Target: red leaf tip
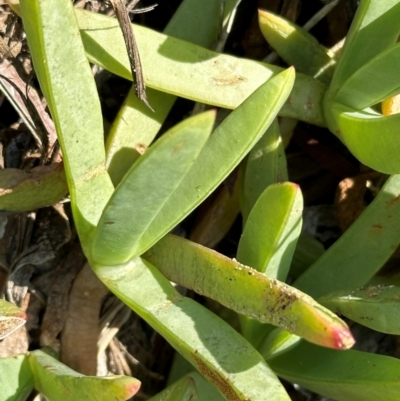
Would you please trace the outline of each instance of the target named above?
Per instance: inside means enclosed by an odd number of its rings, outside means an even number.
[[[335,349],[345,350],[351,348],[355,343],[354,337],[352,335],[351,331],[347,328],[341,328],[334,330],[332,334],[333,334],[334,343],[333,345]]]
[[[134,380],[136,381],[126,386],[126,399],[129,399],[139,391],[141,384],[142,383],[138,380]]]

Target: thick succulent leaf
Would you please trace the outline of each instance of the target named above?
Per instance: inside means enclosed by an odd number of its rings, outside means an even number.
[[[175,101],[177,97],[148,88],[147,93],[148,101],[156,112],[152,112],[136,97],[136,88],[133,84],[112,125],[107,139],[106,148],[107,156],[106,165],[114,184],[117,185],[125,174],[140,155],[151,143],[154,139],[167,115]],[[219,32],[221,19],[220,12],[223,0],[204,0],[200,2],[196,0],[185,0],[181,4],[164,31],[167,34],[208,48],[214,43]],[[226,15],[230,13],[236,0],[228,0],[224,10]]]
[[[340,89],[335,97],[335,101],[358,110],[372,106],[400,92],[400,71],[398,67],[400,63],[400,42],[379,54],[369,62],[365,64],[350,77],[346,81]]]
[[[19,308],[13,304],[1,299],[0,300],[0,340],[8,336],[26,323],[27,317],[26,313]]]
[[[301,191],[298,185],[289,182],[270,185],[261,195],[251,211],[246,223],[238,246],[237,259],[240,263],[251,267],[271,278],[285,281],[289,270],[292,258],[301,229],[302,221],[303,200]]]
[[[89,235],[97,223],[103,208],[114,188],[104,167],[105,158],[102,115],[96,87],[92,73],[82,45],[73,7],[69,0],[21,0],[22,17],[37,77],[48,104],[56,126],[59,142],[62,148],[64,165],[71,197],[75,221],[84,246],[87,244]]]
[[[36,167],[28,171],[9,168],[0,170],[0,210],[13,211],[28,211],[53,204],[59,202],[68,192],[68,188],[62,163]]]
[[[332,107],[332,113],[337,122],[340,131],[337,133],[340,138],[354,155],[359,160],[364,164],[378,171],[389,174],[395,174],[400,173],[400,160],[398,156],[400,148],[400,138],[398,134],[398,130],[400,119],[400,115],[383,116],[374,112],[361,111],[357,111],[335,103]]]
[[[242,200],[241,205],[243,218],[246,222],[248,215],[259,197],[266,188],[271,184],[279,182],[283,182],[288,180],[285,155],[277,119],[275,119],[267,130],[250,152],[247,159],[242,191]]]
[[[169,160],[172,152],[168,151],[163,161],[157,156],[157,170],[153,167],[153,160],[145,177],[141,174],[135,174],[136,164],[132,169],[132,176],[136,175],[143,185],[141,198],[138,192],[135,196],[141,209],[146,208],[143,218],[136,210],[137,218],[147,222],[139,228],[143,234],[143,241],[137,249],[133,249],[134,244],[130,243],[130,255],[137,255],[146,250],[184,218],[214,190],[240,162],[269,126],[289,94],[293,84],[294,76],[294,69],[289,69],[270,79],[258,89],[220,124],[207,143],[192,167],[181,181],[175,191],[166,190],[168,197],[164,195],[158,195],[159,199],[153,201],[156,214],[143,199],[147,190],[147,179],[156,181],[155,187],[158,191],[167,186],[163,175],[171,163],[171,168],[178,169],[181,162]],[[123,235],[114,228],[116,221],[104,215],[95,242],[93,250],[95,259],[100,265],[106,263],[113,264],[121,263],[129,257],[128,253],[129,230],[134,233],[129,220],[124,212],[126,203],[121,203],[121,212],[120,216],[127,228]],[[122,255],[119,250],[113,250],[113,257],[108,253],[115,244],[106,244],[112,237],[107,235],[100,241],[103,232],[113,232],[116,236],[114,240],[119,248],[123,245],[126,249]],[[145,159],[147,154],[139,160],[139,168]],[[158,175],[151,178],[149,175],[154,175],[154,169],[159,171]],[[118,198],[118,190],[110,202]],[[119,188],[128,180],[129,173]],[[122,239],[126,235],[126,246]]]
[[[319,302],[336,313],[343,315],[363,325],[378,331],[390,334],[400,335],[400,288],[395,286],[376,285],[349,291],[343,291],[335,292],[319,298]]]
[[[238,106],[263,83],[283,70],[278,67],[217,53],[187,42],[135,25],[134,27],[141,56],[147,86],[165,92],[208,104],[234,109]],[[124,43],[120,35],[118,24],[115,19],[81,10],[75,10],[85,47],[90,61],[124,78],[131,79],[129,63]],[[298,73],[291,97],[279,114],[296,118],[318,125],[326,125],[320,106],[325,91],[325,86],[314,79]]]
[[[246,222],[239,244],[237,254],[237,260],[241,263],[251,267],[271,278],[285,281],[291,264],[292,258],[301,229],[302,221],[303,200],[300,188],[296,184],[288,183],[274,184],[267,187],[258,199],[251,211]],[[241,316],[240,321],[243,335],[253,344],[258,345],[262,339],[271,328],[255,320],[248,317]]]
[[[185,120],[171,129],[165,134],[133,165],[117,188],[104,210],[95,233],[92,246],[92,257],[97,263],[113,265],[124,263],[130,259],[139,255],[144,252],[169,231],[169,227],[162,224],[154,225],[153,222],[165,218],[163,208],[180,188],[180,185],[203,148],[212,130],[215,119],[215,111],[213,110],[195,116]],[[176,204],[177,213],[181,212],[178,205]]]
[[[213,133],[203,150],[190,170],[181,183],[179,188],[169,199],[158,216],[148,228],[147,236],[154,236],[153,231],[158,231],[160,226],[165,227],[165,234],[171,229],[205,199],[228,175],[239,163],[260,138],[272,122],[290,92],[294,77],[292,69],[288,69],[270,79],[258,89],[224,120]]]
[[[198,393],[195,380],[189,375],[182,378],[159,393],[153,397],[147,401],[198,401],[199,399]]]
[[[261,31],[266,40],[277,53],[288,65],[292,65],[300,72],[315,77],[328,85],[332,77],[333,70],[335,63],[328,54],[328,50],[321,46],[315,38],[306,31],[297,25],[277,15],[263,10],[259,10],[259,23]]]
[[[115,376],[97,377],[85,376],[71,369],[40,349],[30,353],[29,359],[35,382],[35,388],[44,394],[49,401],[74,401],[78,400],[109,401],[109,400],[122,401],[129,399],[140,389],[140,381],[134,378],[125,376]]]
[[[301,341],[292,350],[268,359],[268,363],[280,377],[323,395],[339,401],[374,401],[379,400],[398,401],[400,392],[400,382],[398,377],[400,369],[400,361],[396,358],[350,350],[343,352],[326,349]],[[323,368],[320,367],[323,360]]]
[[[153,266],[147,261],[137,258],[123,265],[117,266],[93,266],[97,275],[111,291],[145,320],[159,333],[205,377],[219,389],[226,399],[236,401],[247,399],[254,401],[263,401],[267,398],[276,401],[289,401],[290,399],[274,374],[266,364],[258,352],[237,332],[221,319],[211,312],[194,301],[179,294],[169,281]]]
[[[294,286],[316,298],[331,292],[347,289],[353,289],[364,285],[385,263],[400,244],[400,232],[398,222],[400,218],[400,175],[394,175],[388,179],[376,197],[372,202],[345,233],[302,275],[295,281]]]
[[[27,355],[20,355],[6,358],[0,358],[0,401],[25,401],[32,391],[34,382],[32,373]]]
[[[366,63],[378,54],[396,43],[400,33],[400,26],[398,22],[400,18],[400,0],[362,0],[359,5],[348,34],[337,65],[335,69],[333,80],[330,89],[330,95],[334,97],[347,79]]]
[[[315,302],[312,298],[277,280],[268,278],[263,274],[207,248],[176,236],[168,235],[161,240],[143,256],[160,270],[168,279],[196,292],[211,298],[239,313],[266,323],[271,323],[323,346],[335,348],[348,348],[352,346],[354,341],[345,323],[332,313]]]

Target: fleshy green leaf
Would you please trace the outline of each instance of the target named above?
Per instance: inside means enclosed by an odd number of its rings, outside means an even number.
[[[8,336],[26,323],[27,317],[26,313],[16,306],[4,300],[0,299],[0,340]]]
[[[289,183],[271,185],[262,193],[251,211],[245,226],[238,246],[237,257],[239,262],[253,268],[271,278],[275,278],[281,281],[285,281],[289,270],[292,258],[301,229],[303,202],[301,191],[297,184]]]
[[[19,212],[32,210],[54,204],[58,202],[68,193],[68,189],[62,163],[36,167],[28,171],[10,168],[0,170],[0,210],[15,211]]]
[[[146,235],[150,237],[155,237],[154,232],[159,232],[159,227],[163,227],[166,233],[171,229],[205,199],[228,175],[239,163],[258,140],[272,122],[288,95],[292,86],[294,77],[292,69],[288,69],[269,80],[258,89],[224,120],[213,133],[191,169],[182,181],[179,188],[169,199],[157,217],[148,228]]]
[[[331,292],[346,289],[353,289],[364,285],[386,262],[400,243],[400,232],[398,222],[400,218],[400,175],[395,175],[389,178],[373,201],[346,232],[301,276],[295,281],[294,286],[316,298]]]
[[[168,279],[196,292],[211,298],[239,313],[256,319],[262,322],[274,324],[320,345],[335,348],[350,348],[353,344],[353,339],[345,323],[336,316],[318,304],[311,298],[289,286],[274,279],[270,279],[263,274],[252,269],[209,249],[179,237],[168,235],[161,240],[143,256],[157,267]]]
[[[400,33],[400,26],[398,22],[400,18],[400,4],[399,0],[362,0],[359,5],[348,34],[337,65],[335,70],[330,92],[334,97],[336,93],[342,86],[347,79],[361,67],[382,51],[390,47],[396,43]]]
[[[28,359],[27,355],[20,355],[6,358],[0,358],[0,401],[25,401],[30,394],[33,388],[33,376]]]
[[[92,247],[92,257],[97,263],[113,265],[120,264],[143,253],[168,231],[169,227],[162,224],[153,225],[154,221],[165,218],[163,210],[165,206],[180,188],[181,183],[198,156],[210,135],[215,119],[215,111],[209,111],[183,121],[165,134],[133,165],[119,185],[105,208],[96,230]],[[148,232],[152,224],[154,229]],[[179,206],[175,205],[178,214]]]
[[[297,71],[314,77],[327,84],[330,82],[332,75],[335,63],[328,54],[327,49],[320,45],[316,39],[305,30],[293,23],[279,16],[263,10],[259,10],[259,23],[261,31],[265,38],[272,47],[285,62],[290,65],[294,65]]]
[[[370,286],[351,291],[341,291],[329,294],[318,299],[320,303],[337,313],[345,316],[365,326],[384,333],[400,335],[400,288],[395,286],[388,286],[378,285],[376,286]]]
[[[114,240],[118,242],[118,248],[123,244],[125,248],[123,256],[118,256],[120,251],[112,251],[114,255],[119,257],[120,263],[133,254],[137,255],[146,250],[157,240],[171,229],[197,206],[217,187],[240,162],[269,126],[289,94],[293,85],[294,75],[293,69],[289,69],[270,79],[256,91],[221,123],[208,141],[193,165],[174,192],[167,190],[168,196],[167,203],[165,195],[156,201],[157,215],[150,208],[150,213],[146,212],[147,216],[152,216],[152,219],[146,217],[146,225],[142,225],[144,236],[142,245],[136,249],[132,249],[132,242],[128,247],[129,235],[126,244],[122,240],[127,234],[122,236],[118,231]],[[109,252],[113,245],[107,243],[109,236],[100,240],[103,230],[107,229],[104,233],[114,231],[115,219],[103,216],[101,222],[109,227],[100,226],[93,249],[97,264],[117,264],[116,259],[111,259]],[[157,162],[159,173],[163,173],[169,164],[173,165],[181,163],[169,162],[171,151],[167,152],[165,160]],[[120,216],[128,230],[132,230],[131,221],[123,211],[126,207],[124,202],[122,207]],[[167,187],[162,181],[166,178],[158,176],[156,187]],[[146,181],[141,174],[137,174],[143,186],[142,190],[146,192]],[[143,198],[138,197],[138,201],[142,208],[149,208],[148,204],[143,202]],[[127,177],[120,187],[129,181]],[[153,167],[149,174],[154,176]],[[131,170],[133,175],[136,167]],[[111,199],[117,199],[117,194]]]
[[[375,401],[379,400],[392,401],[398,401],[400,392],[400,383],[399,379],[400,361],[396,358],[350,350],[343,352],[321,348],[302,341],[291,350],[280,355],[269,358],[268,363],[280,377],[323,395],[339,401]],[[320,366],[323,360],[323,368]]]
[[[97,377],[85,376],[71,369],[46,353],[40,350],[36,350],[31,353],[29,357],[31,368],[33,372],[35,381],[35,388],[41,392],[51,401],[74,401],[78,400],[97,401],[110,401],[108,400],[123,401],[129,399],[140,389],[140,382],[135,378],[124,376],[117,376]]]
[[[276,401],[289,401],[290,399],[274,374],[269,368],[256,350],[237,332],[217,316],[191,299],[183,297],[160,272],[149,263],[138,258],[124,265],[107,267],[103,266],[94,266],[96,273],[109,289],[146,321],[159,333],[180,353],[196,367],[199,372],[218,388],[221,393],[229,400],[251,399],[253,401],[263,401],[267,398]]]
[[[266,188],[271,184],[279,182],[283,182],[288,180],[285,155],[277,119],[275,119],[267,130],[250,152],[247,159],[242,194],[242,215],[245,222],[248,215],[259,197]]]
[[[199,399],[195,380],[189,375],[185,376],[175,383],[169,386],[165,389],[153,397],[147,401],[198,401]]]
[[[263,83],[283,70],[277,67],[213,52],[193,44],[161,34],[136,25],[134,27],[141,56],[147,86],[155,89],[204,103],[234,109],[238,106]],[[116,19],[81,10],[75,10],[85,47],[90,61],[124,78],[131,79],[130,68],[125,46]],[[320,106],[326,87],[314,79],[298,73],[290,100],[285,104],[279,114],[296,118],[320,125],[325,125]]]
[[[136,96],[136,86],[133,84],[111,127],[106,143],[107,159],[106,164],[114,185],[117,185],[125,174],[140,155],[151,143],[154,139],[167,115],[175,101],[177,97],[148,88],[147,97],[155,112],[151,112]],[[167,34],[208,48],[214,43],[219,32],[221,19],[220,12],[223,0],[204,0],[200,2],[196,0],[185,0],[181,4],[164,31]],[[230,0],[225,4],[225,14],[230,13],[236,1]]]
[[[398,134],[398,128],[400,120],[400,115],[383,116],[373,111],[357,111],[338,104],[334,104],[331,109],[340,131],[336,133],[358,160],[370,167],[378,171],[389,174],[395,174],[400,173],[400,159],[397,157],[400,149],[400,138]]]
[[[400,71],[398,67],[400,63],[400,42],[379,54],[374,58],[365,64],[350,77],[346,81],[340,89],[335,97],[335,101],[358,110],[364,109],[380,102],[391,96],[398,94],[400,91]]]
[[[238,246],[237,259],[240,263],[251,267],[271,278],[285,281],[290,267],[292,258],[301,229],[303,204],[301,190],[296,184],[288,183],[269,185],[258,199],[251,211],[247,220]],[[240,320],[243,334],[253,345],[257,345],[271,328],[251,318],[241,316]]]
[[[35,72],[47,101],[56,126],[59,141],[62,149],[64,165],[71,197],[75,221],[84,246],[88,244],[89,236],[97,223],[103,208],[114,189],[104,166],[105,158],[102,115],[97,90],[91,70],[83,48],[72,3],[68,0],[21,0],[22,18],[32,56]]]

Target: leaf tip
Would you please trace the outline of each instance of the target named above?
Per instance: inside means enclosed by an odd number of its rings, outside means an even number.
[[[332,334],[333,336],[333,348],[340,350],[344,350],[349,349],[355,344],[355,340],[351,332],[348,328],[340,328],[333,330]]]
[[[126,399],[128,399],[135,395],[139,390],[141,385],[141,382],[138,380],[134,379],[131,383],[126,386]]]

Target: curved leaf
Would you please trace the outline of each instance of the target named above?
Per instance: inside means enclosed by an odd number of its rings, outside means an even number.
[[[390,286],[378,285],[376,286],[370,286],[351,291],[342,291],[329,294],[323,297],[319,298],[319,302],[336,313],[343,315],[361,324],[374,330],[390,334],[400,335],[400,287]]]
[[[334,97],[336,93],[348,78],[358,70],[362,66],[378,54],[396,43],[400,33],[400,26],[398,23],[400,16],[400,4],[399,0],[362,0],[359,5],[348,34],[337,65],[329,92]]]
[[[305,338],[309,341],[328,347],[345,349],[352,346],[354,341],[345,323],[329,311],[318,304],[311,298],[289,286],[274,279],[270,279],[263,274],[256,271],[207,248],[175,236],[167,235],[143,256],[152,263],[170,280],[215,300],[235,311],[263,322],[276,325]]]
[[[153,397],[151,397],[148,401],[199,401],[198,393],[195,380],[190,375],[186,375],[175,383],[169,386],[165,389]]]
[[[373,354],[350,350],[343,352],[321,348],[301,341],[291,350],[280,355],[269,358],[268,362],[277,374],[281,377],[330,398],[340,401],[374,401],[378,400],[397,401],[400,393],[400,382],[398,376],[400,368],[400,361],[394,358]],[[323,360],[323,368],[320,367]]]
[[[190,169],[204,146],[211,132],[215,119],[215,111],[209,111],[185,120],[164,134],[132,167],[118,186],[103,212],[95,233],[92,246],[92,258],[97,262],[103,264],[116,265],[124,262],[143,253],[169,230],[168,226],[161,224],[152,224],[159,219],[166,219],[163,210],[165,206],[179,189],[183,179]],[[178,214],[182,210],[176,205]],[[149,232],[151,225],[153,230]]]
[[[152,237],[154,232],[159,230],[160,226],[165,227],[165,234],[186,216],[216,189],[216,188],[240,162],[254,145],[272,122],[288,95],[293,84],[294,74],[291,68],[270,79],[258,89],[224,120],[214,132],[207,143],[191,169],[182,181],[179,188],[169,199],[158,216],[149,227],[146,235]]]
[[[267,130],[250,152],[247,159],[242,192],[242,210],[243,220],[246,221],[248,215],[259,197],[266,188],[271,184],[288,181],[286,165],[286,160],[278,122],[276,118]]]
[[[229,400],[239,401],[247,398],[253,401],[263,401],[267,398],[276,401],[286,401],[290,400],[283,387],[257,351],[237,332],[217,316],[191,299],[183,297],[159,271],[148,262],[138,258],[124,265],[116,266],[93,266],[97,275],[111,291],[145,320],[156,330],[205,377]]]
[[[351,76],[350,76],[339,90],[334,99],[337,102],[353,108],[359,110],[372,106],[400,92],[400,71],[398,67],[400,63],[400,42],[381,53],[364,65]]]
[[[335,103],[332,107],[332,114],[336,119],[340,131],[338,135],[358,160],[370,167],[378,171],[388,174],[395,174],[400,173],[400,159],[397,157],[400,149],[400,138],[398,134],[398,128],[400,120],[400,115],[383,116],[376,113],[369,113],[365,111],[357,111]]]
[[[384,264],[400,244],[400,233],[398,223],[400,219],[400,174],[390,177],[372,202],[345,233],[303,274],[294,282],[294,286],[316,298],[331,292],[346,289],[353,289],[364,285]]]
[[[0,358],[0,401],[25,401],[32,391],[34,383],[33,376],[28,359],[27,355],[20,355],[6,358]]]
[[[258,15],[260,28],[263,35],[267,41],[282,59],[289,65],[294,65],[297,71],[315,77],[328,85],[332,77],[333,70],[335,63],[328,54],[327,49],[320,45],[316,39],[305,30],[293,23],[279,16],[260,9]]]
[[[40,350],[37,350],[30,353],[29,359],[35,382],[35,388],[40,391],[51,401],[74,401],[78,400],[97,401],[110,401],[108,400],[123,401],[129,399],[140,389],[140,382],[135,378],[124,376],[115,376],[97,377],[85,376],[71,369],[46,353]]]
[[[83,48],[72,3],[68,0],[24,0],[20,2],[23,22],[32,56],[35,71],[48,104],[55,123],[59,141],[62,149],[64,165],[71,197],[75,221],[84,246],[88,243],[91,232],[97,224],[103,208],[112,192],[113,187],[104,166],[105,158],[102,116],[97,91],[91,70]]]
[[[238,246],[237,257],[239,262],[253,268],[269,277],[285,282],[292,258],[301,229],[303,204],[302,194],[298,185],[290,183],[271,184],[261,195],[251,211],[245,226]]]
[[[21,327],[26,323],[27,317],[26,313],[19,308],[13,304],[1,299],[0,300],[0,340],[8,336]]]
[[[258,89],[220,124],[208,141],[193,165],[174,192],[168,191],[167,203],[164,196],[156,202],[162,202],[162,207],[157,206],[158,213],[145,222],[149,223],[141,228],[144,234],[142,246],[129,251],[137,255],[146,250],[156,241],[170,230],[197,206],[220,184],[245,156],[273,120],[289,94],[293,84],[294,76],[294,69],[289,69],[270,79]],[[98,264],[106,264],[105,259],[111,264],[119,263],[110,257],[103,246],[110,250],[113,245],[107,243],[106,238],[100,241],[101,231],[98,231],[94,253]],[[101,230],[114,231],[114,219],[110,219],[103,216]],[[121,216],[127,228],[123,235],[130,229],[130,220],[122,211],[125,206],[121,206]],[[125,250],[120,262],[128,257],[128,236],[126,237]],[[117,236],[113,241],[122,242],[121,234],[115,231]],[[168,163],[170,152],[166,156],[168,160],[161,162],[161,167]],[[160,179],[165,180],[164,175],[156,181],[158,187]],[[119,251],[113,251],[114,255],[119,257]],[[146,204],[141,206],[146,208],[150,207]],[[136,167],[132,167],[132,175]],[[105,228],[105,224],[111,227]],[[140,173],[139,178],[143,180]],[[116,200],[118,195],[114,195]]]
[[[289,270],[296,245],[301,229],[302,221],[303,200],[300,188],[296,184],[288,183],[269,185],[258,199],[250,213],[245,225],[239,244],[237,252],[237,260],[241,263],[251,267],[271,278],[285,281]],[[262,339],[272,327],[261,324],[253,319],[242,316],[240,320],[243,335],[253,344],[259,344]]]
[[[238,106],[263,83],[283,70],[277,67],[213,52],[198,46],[135,25],[134,29],[140,51],[143,68],[146,72],[146,86],[203,103],[234,109]],[[127,79],[132,79],[125,47],[119,31],[116,19],[81,10],[76,10],[76,15],[87,54],[91,62]],[[319,125],[326,125],[322,115],[321,103],[325,90],[325,86],[312,78],[298,73],[292,95],[279,114],[292,117]]]

